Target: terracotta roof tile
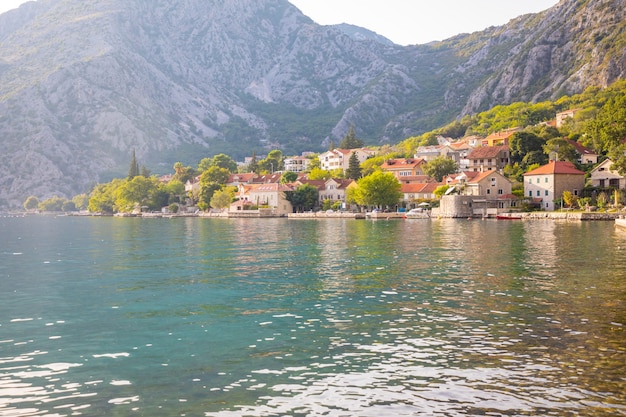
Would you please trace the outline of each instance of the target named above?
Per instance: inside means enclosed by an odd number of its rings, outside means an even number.
[[[567,161],[550,161],[549,163],[538,168],[523,174],[524,176],[535,175],[560,174],[579,175],[584,175],[585,173],[577,169],[571,162]]]
[[[477,159],[494,158],[498,157],[499,153],[505,151],[509,152],[509,146],[505,145],[500,146],[487,146],[475,148],[471,151],[467,158],[470,159]]]

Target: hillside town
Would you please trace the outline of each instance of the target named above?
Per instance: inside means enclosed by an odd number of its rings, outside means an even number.
[[[515,192],[515,182],[504,174],[505,168],[511,164],[510,138],[521,128],[513,128],[491,134],[484,138],[472,136],[457,140],[439,137],[437,145],[419,147],[412,158],[390,158],[383,161],[379,168],[384,173],[392,175],[399,182],[401,196],[397,203],[377,208],[389,212],[406,213],[423,205],[434,206],[438,217],[495,217],[499,214],[532,210],[550,211],[576,208],[588,211],[596,211],[600,192],[600,208],[619,205],[617,192],[626,188],[626,179],[614,169],[609,158],[598,163],[600,155],[574,141],[569,141],[576,152],[576,163],[554,159],[523,174],[523,189]],[[308,154],[284,158],[282,171],[267,174],[243,173],[230,174],[224,185],[236,188],[235,200],[229,207],[207,211],[215,215],[240,216],[256,216],[263,212],[269,216],[286,216],[299,210],[289,201],[287,194],[306,184],[317,190],[317,202],[309,211],[358,213],[372,208],[358,206],[350,196],[350,190],[359,187],[356,179],[346,178],[351,158],[355,158],[361,166],[368,159],[378,156],[377,151],[366,147],[348,149],[332,149],[317,156],[321,170],[340,175],[326,179],[309,179],[310,165],[314,159]],[[445,158],[454,162],[456,170],[438,179],[426,173],[425,167],[436,158]],[[199,195],[201,186],[200,175],[185,183],[185,190],[189,196]],[[575,113],[569,111],[557,114],[553,124],[558,128]],[[297,178],[289,183],[282,179],[285,172],[297,173]],[[586,186],[594,192],[593,199],[582,193]],[[589,174],[580,168],[576,165],[588,168]]]

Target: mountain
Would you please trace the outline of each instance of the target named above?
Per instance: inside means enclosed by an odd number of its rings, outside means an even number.
[[[126,174],[133,148],[140,163],[157,173],[170,172],[176,160],[194,166],[200,159],[223,151],[237,158],[279,147],[287,154],[308,150],[324,150],[331,139],[338,142],[354,124],[357,136],[369,144],[394,143],[448,122],[461,115],[520,100],[533,101],[579,92],[589,85],[605,86],[625,76],[626,49],[625,0],[564,0],[546,12],[518,17],[504,26],[425,45],[403,47],[369,36],[361,39],[344,27],[319,26],[285,0],[37,0],[0,16],[0,162],[4,168],[0,183],[0,206],[20,206],[29,194],[44,198],[54,195],[69,197],[88,190],[95,183]]]

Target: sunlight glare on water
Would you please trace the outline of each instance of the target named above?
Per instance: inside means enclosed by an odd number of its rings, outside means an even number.
[[[435,220],[380,221],[259,219],[255,220],[75,218],[0,218],[0,416],[140,415],[275,416],[553,415],[602,416],[626,415],[626,285],[624,278],[626,235],[607,223],[516,222]]]

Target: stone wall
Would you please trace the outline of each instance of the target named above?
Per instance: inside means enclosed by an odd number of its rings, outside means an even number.
[[[433,210],[433,217],[454,218],[465,218],[473,216],[473,206],[472,201],[477,197],[473,196],[450,195],[441,197],[439,209]]]

